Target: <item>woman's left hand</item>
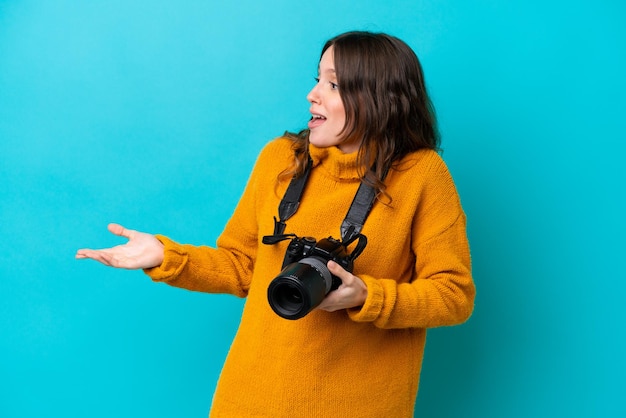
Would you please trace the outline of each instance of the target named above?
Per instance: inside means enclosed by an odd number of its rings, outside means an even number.
[[[361,279],[349,272],[333,261],[328,261],[327,266],[330,272],[341,279],[342,283],[336,290],[330,292],[317,308],[326,311],[331,312],[343,309],[355,307],[363,305],[367,297],[367,288],[365,284]]]

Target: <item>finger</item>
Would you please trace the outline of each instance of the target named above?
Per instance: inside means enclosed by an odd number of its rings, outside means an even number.
[[[89,255],[96,250],[87,249],[78,249],[75,256],[76,259],[80,259],[93,258]]]
[[[83,258],[93,258],[93,257],[106,251],[106,249],[95,249],[85,248],[83,249],[79,249],[76,254],[76,256],[80,256]]]
[[[339,302],[338,300],[337,291],[333,291],[335,292],[330,292],[318,306],[317,309],[323,310],[329,312],[333,312],[341,308],[337,307],[337,306]]]
[[[88,249],[84,248],[86,249],[81,249],[77,250],[76,254],[76,258],[87,258],[87,255],[86,255],[89,251],[93,251],[90,249]]]
[[[133,231],[125,228],[121,225],[114,223],[110,223],[108,226],[108,230],[115,235],[124,237],[130,239],[130,237]]]
[[[349,279],[352,275],[351,273],[346,270],[340,265],[334,261],[330,260],[327,264],[327,266],[330,272],[334,275],[338,277],[343,281]]]
[[[99,262],[103,264],[108,266],[112,266],[113,257],[105,252],[97,250],[83,249],[77,252],[76,257],[78,259],[91,259]]]

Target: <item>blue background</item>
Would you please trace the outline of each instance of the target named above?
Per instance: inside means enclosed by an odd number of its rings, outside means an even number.
[[[305,95],[312,86],[321,47],[327,38],[352,28],[389,32],[407,41],[419,54],[440,121],[445,158],[456,181],[468,218],[478,296],[474,316],[463,326],[430,331],[415,416],[432,417],[626,416],[624,343],[625,299],[624,143],[626,100],[626,7],[622,1],[334,1],[298,2],[285,0],[229,2],[146,0],[136,1],[0,0],[0,417],[199,417],[207,414],[216,380],[238,323],[243,301],[231,296],[199,294],[154,284],[143,273],[111,269],[90,261],[74,261],[76,248],[103,247],[122,242],[105,230],[111,220],[142,231],[165,234],[184,243],[213,244],[237,202],[259,149],[273,137],[303,127],[309,117]]]

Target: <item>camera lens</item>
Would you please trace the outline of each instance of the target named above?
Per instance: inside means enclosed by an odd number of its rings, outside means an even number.
[[[273,310],[280,316],[286,319],[300,319],[320,304],[330,289],[332,281],[330,273],[327,268],[324,261],[313,257],[309,257],[285,267],[281,273],[271,282],[268,288],[268,300]]]
[[[281,306],[286,310],[291,311],[295,311],[299,310],[302,305],[303,300],[302,295],[300,291],[296,286],[291,283],[285,283],[283,287],[276,294],[277,299],[277,304]]]

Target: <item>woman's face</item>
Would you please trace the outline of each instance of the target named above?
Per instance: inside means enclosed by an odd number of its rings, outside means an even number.
[[[333,47],[331,45],[323,54],[319,63],[317,83],[307,96],[307,100],[311,103],[310,110],[312,117],[308,123],[308,127],[310,131],[309,139],[310,143],[318,147],[325,147],[336,146],[345,153],[350,153],[358,150],[358,144],[344,143],[340,134],[344,127],[346,118],[344,106],[339,93],[340,86],[338,86],[334,63]]]

